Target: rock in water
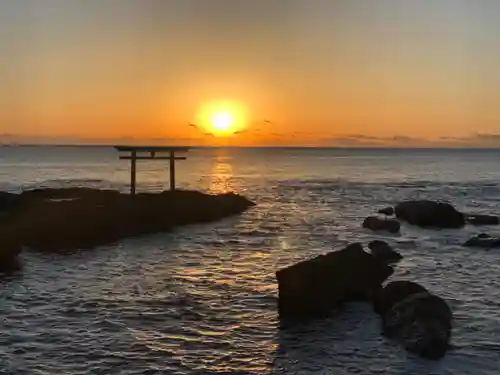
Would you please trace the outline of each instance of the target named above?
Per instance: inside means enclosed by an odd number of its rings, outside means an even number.
[[[132,196],[113,191],[74,188],[76,189],[46,189],[24,192],[21,196],[21,204],[0,224],[0,239],[46,252],[64,252],[92,248],[113,243],[121,239],[168,231],[178,226],[210,222],[243,212],[255,204],[241,196],[231,193],[216,195],[211,195],[195,191],[176,190],[155,194],[140,194]]]
[[[424,292],[428,291],[422,286],[414,282],[402,280],[400,281],[394,281],[389,283],[383,288],[374,300],[374,311],[381,315],[385,315],[390,308],[396,303],[413,294]]]
[[[500,224],[500,218],[496,216],[488,215],[467,215],[466,220],[467,218],[467,222],[471,224],[476,226],[489,225],[496,225]]]
[[[392,233],[398,233],[400,229],[400,223],[396,220],[392,219],[388,219],[384,220],[374,216],[370,216],[364,220],[363,225],[364,228],[369,229],[373,231],[386,231]]]
[[[21,251],[21,247],[15,244],[8,244],[7,242],[3,242],[0,246],[0,274],[5,273],[10,273],[17,270],[21,268],[21,264],[20,264],[18,256]]]
[[[16,194],[13,194],[0,191],[0,218],[6,215],[13,209],[17,206],[20,200],[20,196]]]
[[[379,208],[378,213],[385,215],[390,216],[394,215],[394,208],[392,207],[385,207],[387,208],[380,209]]]
[[[452,320],[452,313],[446,302],[441,298],[430,293],[426,289],[415,283],[404,281],[390,283],[380,292],[378,309],[382,316],[383,333],[389,338],[397,340],[409,351],[428,359],[439,359],[443,357],[448,349],[451,336]]]
[[[480,234],[478,235],[473,237],[466,241],[463,245],[465,247],[472,247],[489,248],[493,248],[500,247],[500,238],[496,237],[493,237],[487,234]]]
[[[341,306],[345,301],[371,298],[372,293],[379,289],[381,285],[394,271],[391,267],[376,260],[362,248],[361,244],[356,243],[348,246],[344,250],[336,251],[307,260],[275,272],[279,289],[279,312],[281,318],[294,318],[303,319],[328,316],[333,310]]]
[[[463,214],[455,209],[451,204],[424,200],[421,201],[410,201],[399,203],[395,208],[396,217],[407,222],[412,225],[423,227],[446,228],[462,228],[465,224],[465,218]]]
[[[390,245],[384,241],[376,240],[371,242],[370,242],[368,246],[371,251],[372,256],[376,259],[388,264],[398,262],[404,257],[396,251],[392,249]]]

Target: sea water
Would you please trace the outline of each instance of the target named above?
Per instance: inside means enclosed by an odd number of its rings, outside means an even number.
[[[500,374],[500,250],[467,249],[460,245],[473,234],[484,232],[500,236],[500,228],[467,228],[459,230],[425,230],[404,225],[399,236],[372,233],[360,227],[364,218],[382,208],[405,199],[432,199],[450,201],[461,210],[500,215],[500,150],[311,149],[215,149],[190,149],[187,160],[176,163],[178,187],[217,193],[235,191],[258,203],[246,213],[214,223],[186,227],[170,232],[122,241],[118,244],[69,255],[48,255],[26,250],[22,255],[24,270],[21,275],[0,279],[0,374],[80,375],[101,374],[358,374],[411,375],[415,374],[492,375]],[[365,304],[349,304],[336,317],[282,330],[278,329],[276,270],[304,259],[342,247],[351,242],[367,243],[374,239],[386,240],[405,256],[391,279],[415,280],[448,301],[455,315],[451,352],[439,362],[423,361],[380,335],[380,318]],[[130,177],[129,167],[111,147],[4,147],[0,149],[0,190],[18,192],[29,188],[84,186],[127,191]],[[159,191],[168,187],[168,164],[157,161],[138,164],[138,188],[142,191]]]

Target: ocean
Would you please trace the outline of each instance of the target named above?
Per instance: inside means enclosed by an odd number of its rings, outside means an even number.
[[[258,204],[245,213],[216,223],[184,227],[171,232],[122,241],[118,244],[69,255],[48,255],[26,250],[22,255],[24,274],[0,280],[0,374],[72,375],[219,374],[445,375],[498,375],[500,371],[500,251],[465,248],[460,245],[473,234],[484,232],[500,236],[500,227],[453,230],[425,230],[404,225],[400,235],[375,234],[360,227],[364,218],[384,207],[406,199],[426,198],[449,201],[462,210],[500,215],[500,150],[318,149],[281,148],[255,149],[190,149],[187,160],[177,162],[177,186],[215,193],[231,191],[243,194]],[[275,270],[304,259],[342,247],[351,242],[367,243],[374,239],[384,239],[405,256],[390,280],[414,280],[448,301],[454,313],[453,348],[442,361],[426,361],[406,352],[403,348],[380,335],[380,319],[363,303],[348,304],[337,317],[279,330]],[[14,192],[37,187],[86,186],[128,191],[129,167],[111,147],[0,147],[0,189]],[[158,191],[168,187],[168,164],[162,161],[138,163],[138,190]]]

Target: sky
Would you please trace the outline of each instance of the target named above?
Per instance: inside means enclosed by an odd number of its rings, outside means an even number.
[[[115,0],[0,0],[0,141],[39,140],[92,142],[121,140],[166,143],[226,143],[246,145],[368,145],[391,144],[415,146],[429,143],[448,144],[500,145],[500,27],[500,2],[495,0]],[[210,106],[236,109],[242,129],[230,137],[214,137],[206,126],[199,126],[201,109]]]

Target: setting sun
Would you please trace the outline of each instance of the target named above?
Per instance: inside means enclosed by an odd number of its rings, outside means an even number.
[[[225,101],[209,102],[201,107],[197,115],[196,121],[205,133],[220,137],[225,137],[237,134],[246,128],[246,113],[243,107],[240,103]]]
[[[214,129],[218,131],[230,131],[232,126],[234,122],[234,120],[231,114],[226,112],[223,112],[219,113],[215,113],[211,119],[211,122]]]

